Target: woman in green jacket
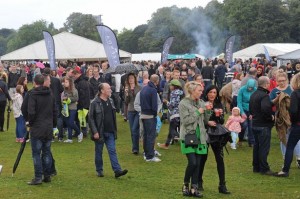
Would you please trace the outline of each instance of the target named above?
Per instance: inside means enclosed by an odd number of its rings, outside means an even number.
[[[198,190],[198,185],[197,187],[199,170],[200,160],[200,154],[207,154],[206,133],[205,126],[211,114],[209,110],[205,111],[205,104],[200,98],[203,91],[203,87],[200,83],[193,81],[186,83],[185,87],[186,97],[179,103],[180,126],[181,152],[186,155],[188,162],[185,172],[184,181],[182,192],[184,196],[189,196],[202,197],[202,194]],[[197,137],[200,141],[197,147],[186,146],[185,142],[185,138],[186,134],[193,134],[193,133],[197,135]],[[189,190],[189,184],[191,180],[191,187]]]

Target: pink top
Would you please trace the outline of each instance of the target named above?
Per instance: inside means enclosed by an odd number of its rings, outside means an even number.
[[[232,116],[234,115],[230,116],[229,117],[226,123],[225,127],[229,129],[232,132],[240,133],[241,131],[241,124],[239,124],[245,121],[245,119],[244,119],[240,116]]]

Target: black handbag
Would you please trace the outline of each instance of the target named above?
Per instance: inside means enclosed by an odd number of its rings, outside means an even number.
[[[192,133],[189,133],[185,135],[185,146],[188,147],[198,147],[199,142],[200,142],[196,134],[196,132]]]
[[[209,127],[207,131],[207,133],[209,137],[209,143],[219,143],[222,147],[226,145],[227,142],[232,142],[231,139],[231,134],[229,130],[227,128],[220,124],[217,124],[216,127]]]

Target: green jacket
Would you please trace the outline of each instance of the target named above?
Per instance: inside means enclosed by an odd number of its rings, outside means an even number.
[[[183,140],[185,139],[185,134],[191,132],[195,132],[195,131],[198,125],[199,126],[200,134],[200,143],[202,144],[206,144],[207,138],[205,126],[209,120],[209,119],[211,115],[211,111],[205,111],[204,114],[199,114],[201,113],[197,110],[201,107],[205,109],[205,105],[204,101],[201,100],[195,101],[189,98],[185,98],[180,102],[179,106],[180,122],[180,139]]]

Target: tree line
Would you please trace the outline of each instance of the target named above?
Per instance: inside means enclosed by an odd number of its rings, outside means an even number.
[[[169,53],[177,54],[186,53],[196,53],[201,54],[207,57],[211,57],[224,52],[225,41],[231,35],[236,35],[237,39],[234,48],[235,51],[257,43],[300,43],[300,0],[225,0],[221,2],[213,0],[204,8],[199,6],[192,9],[186,8],[179,8],[175,6],[160,8],[153,13],[151,19],[145,24],[139,25],[133,29],[127,29],[125,28],[121,31],[114,30],[117,36],[120,49],[133,53],[150,52],[161,52],[164,41],[169,36],[174,36],[175,38]],[[63,26],[59,29],[55,28],[53,23],[41,20],[32,23],[24,25],[17,30],[4,28],[0,29],[0,55],[2,55],[38,41],[43,39],[42,30],[46,30],[54,35],[61,32],[66,31],[97,41],[101,41],[95,26],[98,24],[96,16],[74,12],[70,14]]]

